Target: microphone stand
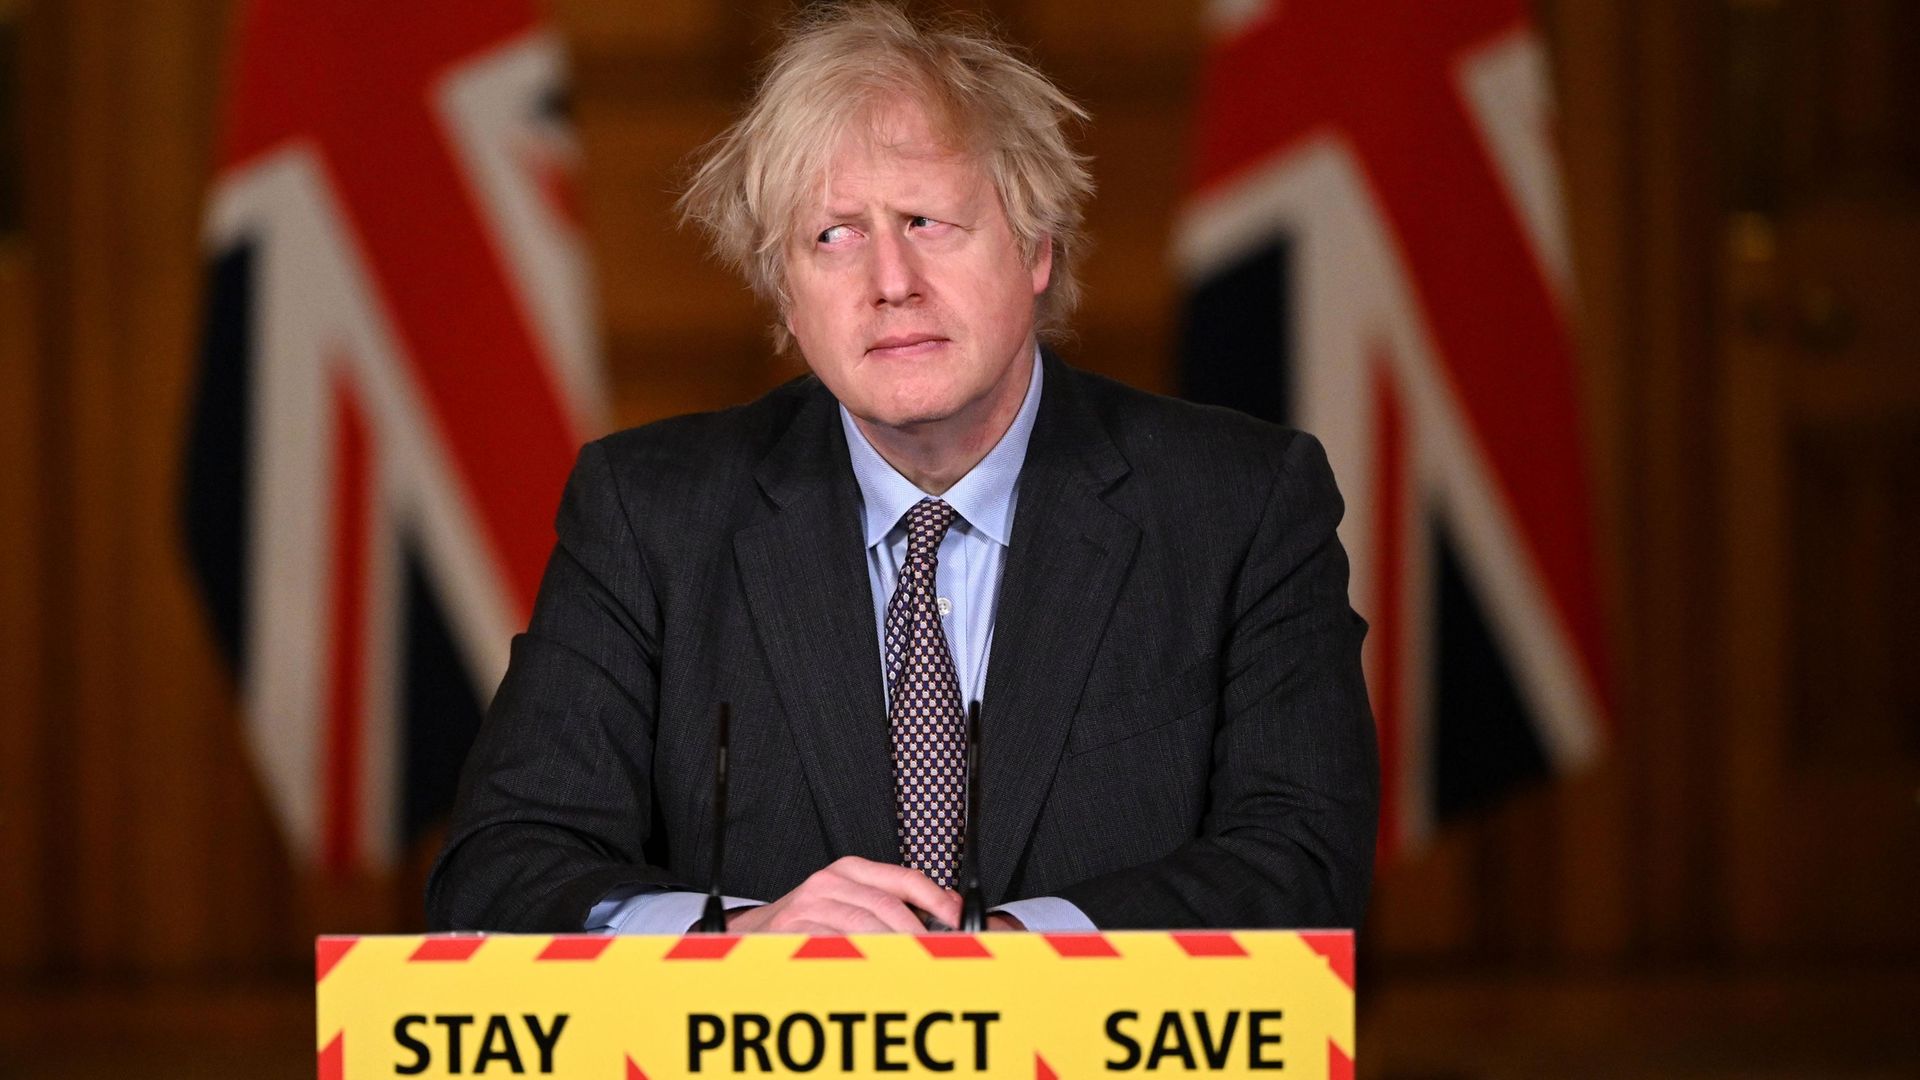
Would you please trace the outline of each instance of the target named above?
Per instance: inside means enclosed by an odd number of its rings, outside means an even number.
[[[726,825],[730,704],[722,700],[717,707],[717,750],[713,804],[714,824],[708,898],[696,930],[705,933],[725,933],[728,929],[720,885],[723,862]]]
[[[967,763],[967,796],[960,878],[962,886],[962,909],[959,930],[966,933],[979,933],[986,930],[986,907],[979,877],[977,856],[978,846],[978,824],[981,802],[981,788],[979,758],[980,736],[980,703],[976,700],[969,703],[966,759]]]

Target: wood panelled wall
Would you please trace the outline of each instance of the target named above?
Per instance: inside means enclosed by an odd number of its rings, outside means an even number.
[[[417,919],[417,864],[404,882],[319,891],[291,872],[241,752],[231,695],[183,568],[176,509],[201,286],[198,243],[229,5],[221,0],[27,0],[21,18],[29,227],[0,249],[0,697],[9,713],[0,734],[0,965],[13,985],[141,979],[149,987],[299,976],[316,929],[404,929]],[[1769,942],[1729,934],[1746,897],[1726,887],[1727,752],[1747,736],[1725,717],[1715,642],[1723,629],[1716,516],[1721,192],[1714,149],[1723,6],[1710,0],[1546,0],[1540,5],[1556,61],[1579,290],[1581,354],[1604,514],[1619,704],[1618,740],[1599,769],[1512,802],[1382,876],[1369,941],[1381,969],[1587,968],[1765,955]],[[766,351],[763,312],[671,222],[671,192],[686,154],[725,123],[786,5],[772,0],[558,0],[554,13],[574,52],[576,113],[586,156],[585,206],[621,423],[739,402],[798,370]],[[1169,388],[1176,295],[1166,256],[1201,37],[1198,3],[1008,0],[983,5],[1095,114],[1087,140],[1098,178],[1087,301],[1069,357],[1148,388]]]

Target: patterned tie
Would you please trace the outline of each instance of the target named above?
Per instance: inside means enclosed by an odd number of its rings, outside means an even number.
[[[965,791],[965,730],[957,676],[936,604],[935,582],[939,547],[957,512],[942,500],[922,499],[907,513],[908,549],[895,592],[888,603],[885,625],[886,673],[891,696],[890,717],[897,815],[903,863],[922,871],[939,886],[953,887],[962,846]]]

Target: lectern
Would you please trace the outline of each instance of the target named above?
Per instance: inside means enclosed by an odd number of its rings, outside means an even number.
[[[513,1076],[640,1080],[717,1076],[1082,1078],[1134,1074],[1351,1078],[1354,1055],[1353,938],[1345,930],[811,937],[790,935],[586,936],[474,935],[321,937],[316,948],[318,1059],[320,1080]]]

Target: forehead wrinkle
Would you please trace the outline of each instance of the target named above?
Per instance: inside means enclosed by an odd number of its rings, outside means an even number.
[[[980,184],[986,180],[985,171],[963,153],[937,146],[922,152],[919,141],[885,143],[849,136],[826,162],[806,201],[807,213],[824,213],[835,218],[863,213],[873,203],[875,186],[887,182],[886,202],[916,204],[954,201],[975,202]],[[963,184],[952,190],[920,170],[896,167],[899,162],[953,163],[963,168],[967,175]],[[891,205],[891,209],[909,209],[904,205]]]

